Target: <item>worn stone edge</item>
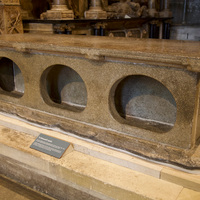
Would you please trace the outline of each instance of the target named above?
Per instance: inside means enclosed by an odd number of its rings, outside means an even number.
[[[187,169],[200,169],[200,164],[198,160],[191,159],[197,147],[192,149],[182,149],[162,144],[159,144],[130,136],[117,133],[113,130],[109,130],[101,129],[101,127],[95,127],[92,125],[84,124],[78,121],[75,121],[55,115],[54,115],[52,119],[52,114],[29,108],[25,108],[30,112],[26,112],[26,115],[24,113],[24,107],[3,102],[2,103],[3,106],[0,106],[0,111],[14,115],[33,123],[39,124],[48,128],[58,128],[63,131],[85,138],[90,139],[94,141],[123,150],[125,150],[131,153],[150,159],[157,161],[174,165]],[[95,129],[95,135],[91,129]],[[76,126],[76,131],[74,130],[74,126]],[[122,147],[121,144],[125,144]],[[141,145],[143,147],[141,150]],[[57,123],[59,120],[59,124]]]

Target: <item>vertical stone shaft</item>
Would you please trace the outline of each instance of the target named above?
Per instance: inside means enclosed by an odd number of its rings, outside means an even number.
[[[164,3],[164,10],[169,10],[169,0],[165,0]]]
[[[67,4],[66,0],[53,0],[53,5],[66,5]]]
[[[100,0],[91,0],[91,6],[96,7],[101,7],[101,3]]]
[[[157,12],[156,9],[156,1],[154,0],[149,0],[148,3],[149,11],[149,15],[152,17],[154,17]]]
[[[155,0],[149,0],[148,3],[149,10],[150,9],[155,9],[156,5],[155,7]]]
[[[163,1],[164,5],[163,10],[159,13],[160,17],[172,17],[172,12],[170,10],[170,1],[168,0],[163,0],[164,2]]]
[[[101,1],[99,0],[91,0],[90,7],[90,9],[98,10],[102,10],[101,3]]]

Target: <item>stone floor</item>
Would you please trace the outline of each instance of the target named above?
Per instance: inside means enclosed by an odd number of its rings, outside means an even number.
[[[24,186],[12,181],[13,180],[8,179],[3,176],[0,175],[0,199],[3,200],[52,200],[52,198],[48,198],[48,197],[42,194],[36,192]]]

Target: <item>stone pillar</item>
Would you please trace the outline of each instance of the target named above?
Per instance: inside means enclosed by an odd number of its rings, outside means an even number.
[[[85,18],[88,19],[105,19],[107,18],[107,14],[106,11],[103,11],[101,3],[101,0],[91,0],[91,2],[89,10],[85,12]]]
[[[168,10],[169,8],[169,0],[165,0],[164,3],[164,10]]]
[[[59,20],[57,19],[62,20],[69,20],[74,19],[74,15],[73,11],[68,9],[67,5],[67,1],[65,0],[53,0],[53,2],[52,9],[47,11],[47,12],[41,14],[40,18],[43,19],[52,19]]]
[[[32,19],[34,18],[32,12],[33,8],[32,1],[30,0],[20,0],[21,8],[21,13],[22,19]]]
[[[52,10],[68,10],[67,5],[67,4],[66,0],[53,0],[53,3],[51,11]]]
[[[156,13],[157,15],[156,6],[156,0],[148,0],[148,6],[149,16],[151,17],[155,17]]]
[[[170,10],[169,2],[170,4],[169,0],[164,0],[164,7],[163,11],[161,11],[159,15],[161,16],[159,17],[172,17],[172,13]]]
[[[10,34],[19,33],[23,33],[23,27],[21,17],[21,10],[19,0],[0,0],[0,34]]]

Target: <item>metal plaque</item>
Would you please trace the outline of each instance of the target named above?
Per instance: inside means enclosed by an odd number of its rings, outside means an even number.
[[[43,134],[40,134],[30,147],[31,148],[47,154],[53,156],[57,158],[61,158],[61,157],[69,146],[70,146],[70,143],[54,138]]]

